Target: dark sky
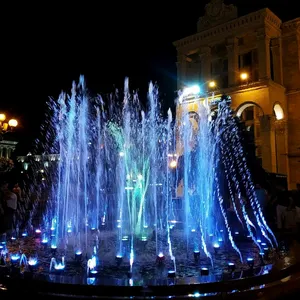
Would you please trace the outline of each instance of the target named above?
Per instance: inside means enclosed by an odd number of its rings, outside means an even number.
[[[61,90],[69,91],[73,80],[78,80],[80,74],[84,74],[89,89],[94,93],[110,92],[114,85],[122,88],[124,76],[130,76],[131,88],[138,88],[145,94],[149,80],[157,81],[161,91],[169,102],[175,96],[176,82],[176,52],[172,45],[173,41],[195,33],[197,20],[204,12],[204,7],[208,0],[174,2],[131,1],[118,2],[114,1],[86,1],[65,5],[66,1],[41,1],[38,6],[31,4],[27,1],[21,4],[14,1],[2,8],[1,34],[2,46],[1,64],[2,80],[2,91],[0,108],[17,117],[21,123],[18,131],[21,136],[20,151],[26,151],[37,134],[44,115],[44,105],[50,95],[56,98]],[[296,1],[225,0],[226,4],[232,3],[239,7],[239,16],[267,6],[283,20],[288,20],[299,16]]]

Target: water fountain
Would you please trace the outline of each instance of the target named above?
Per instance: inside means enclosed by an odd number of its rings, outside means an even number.
[[[137,94],[130,94],[128,79],[125,83],[123,103],[119,108],[112,97],[108,105],[101,97],[91,98],[82,76],[78,84],[74,83],[70,95],[62,93],[58,100],[50,103],[52,127],[48,131],[47,137],[55,137],[49,141],[49,152],[59,153],[59,161],[50,178],[48,206],[39,229],[34,232],[41,257],[48,262],[48,271],[68,274],[71,265],[75,265],[70,274],[79,274],[89,284],[97,284],[97,278],[114,278],[120,280],[126,285],[143,285],[150,282],[158,284],[177,278],[197,277],[197,283],[212,273],[213,281],[227,270],[230,274],[237,269],[252,268],[262,263],[262,257],[271,259],[270,251],[278,246],[276,239],[266,222],[256,195],[239,134],[238,125],[229,104],[229,98],[216,99],[212,102],[204,101],[191,114],[183,102],[175,127],[170,109],[166,119],[160,114],[157,88],[153,84],[149,84],[148,107],[142,111]],[[175,191],[181,182],[183,187],[179,208],[174,203]],[[176,164],[170,165],[170,157],[176,157]],[[77,267],[83,265],[86,272],[78,271]],[[45,267],[42,273],[48,273]]]

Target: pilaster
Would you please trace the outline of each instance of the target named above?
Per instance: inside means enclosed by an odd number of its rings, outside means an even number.
[[[201,77],[204,83],[210,80],[211,80],[211,48],[209,47],[204,47],[206,48],[202,48],[200,53],[201,65]]]
[[[178,54],[177,57],[177,64],[176,62],[177,68],[177,87],[178,89],[182,89],[184,87],[184,83],[186,79],[187,65],[186,56],[183,54]]]
[[[274,80],[274,81],[282,85],[283,83],[282,61],[282,49],[281,40],[280,38],[276,38],[271,40],[271,48],[273,59],[272,64],[273,62]]]
[[[239,69],[238,58],[239,60],[238,47],[238,40],[235,36],[234,38],[231,38],[227,39],[227,44],[226,46],[228,54],[228,83],[229,87],[237,85],[238,81]]]
[[[270,79],[270,70],[270,40],[271,40],[265,29],[261,30],[257,30],[257,45],[258,51],[259,71],[259,79]]]

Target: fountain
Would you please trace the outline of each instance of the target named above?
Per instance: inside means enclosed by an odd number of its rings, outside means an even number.
[[[84,278],[88,284],[96,284],[98,278],[111,278],[123,281],[130,285],[142,285],[148,282],[159,284],[178,278],[197,277],[197,282],[203,281],[196,276],[206,277],[215,276],[209,281],[214,281],[227,270],[231,277],[234,270],[252,269],[267,258],[274,257],[272,250],[277,247],[276,238],[266,222],[256,195],[244,153],[237,122],[230,107],[230,97],[225,97],[209,102],[199,103],[193,112],[188,111],[188,104],[182,103],[175,125],[170,109],[166,120],[160,113],[157,87],[150,83],[147,108],[142,110],[137,94],[130,94],[128,79],[125,80],[124,98],[121,106],[112,96],[107,104],[101,97],[91,98],[85,86],[84,78],[80,77],[79,84],[74,84],[70,95],[62,93],[58,100],[50,103],[52,127],[48,127],[49,153],[59,153],[59,160],[50,177],[48,189],[51,191],[42,224],[34,231],[41,257],[35,260],[47,261],[47,266],[40,273],[52,273],[51,278],[57,280],[56,273],[61,277],[72,269],[71,274]],[[182,194],[178,203],[178,193],[180,185]],[[79,271],[80,266],[84,266],[85,272]]]

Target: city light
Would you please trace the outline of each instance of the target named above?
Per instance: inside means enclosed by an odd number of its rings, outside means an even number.
[[[18,121],[15,119],[11,119],[7,121],[5,121],[6,119],[6,115],[4,113],[0,113],[0,135],[3,135],[4,133],[12,131],[13,129],[14,128],[18,126]]]
[[[284,113],[282,108],[280,104],[276,103],[273,108],[274,110],[274,112],[276,120],[282,120],[284,117]]]
[[[179,98],[180,103],[182,102],[184,97],[190,96],[192,95],[196,95],[200,94],[201,89],[200,88],[198,85],[192,85],[194,86],[184,88],[182,93]]]
[[[174,168],[173,169],[177,167],[177,161],[176,160],[172,160],[170,163],[170,168]]]
[[[248,78],[248,73],[243,72],[243,73],[240,74],[241,81],[242,80],[247,80]]]
[[[215,88],[216,86],[216,82],[214,81],[210,81],[209,84],[210,89],[211,88]]]

